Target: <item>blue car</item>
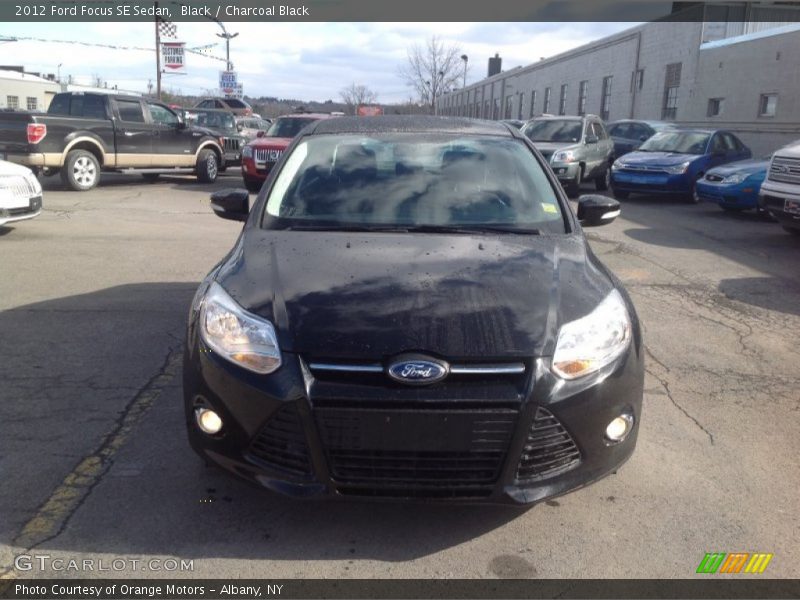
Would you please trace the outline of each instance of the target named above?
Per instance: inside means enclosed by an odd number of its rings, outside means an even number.
[[[674,129],[658,132],[642,144],[639,149],[616,160],[612,166],[611,183],[615,198],[624,199],[633,193],[677,195],[694,202],[698,201],[694,195],[695,185],[710,169],[725,164],[750,158],[752,153],[737,137],[728,131],[697,129]]]
[[[698,181],[695,188],[696,200],[718,203],[723,209],[730,211],[737,211],[751,209],[758,209],[758,196],[761,185],[765,178],[770,162],[768,157],[764,159],[756,159],[740,161],[711,169],[706,174],[704,178]]]

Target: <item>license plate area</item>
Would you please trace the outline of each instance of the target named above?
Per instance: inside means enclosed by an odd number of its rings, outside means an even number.
[[[786,199],[784,202],[784,212],[795,215],[800,215],[800,201]]]
[[[319,409],[318,420],[325,445],[330,449],[352,449],[378,451],[461,452],[469,451],[476,433],[476,422],[480,421],[480,415],[472,411],[328,409]]]

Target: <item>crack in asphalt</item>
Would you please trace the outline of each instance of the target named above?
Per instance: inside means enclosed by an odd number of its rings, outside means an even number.
[[[672,404],[689,419],[702,431],[708,436],[711,446],[715,445],[714,435],[682,406],[675,400],[669,387],[669,382],[659,376],[652,370],[646,367],[645,371],[657,380],[661,385]]]
[[[73,515],[77,512],[113,464],[116,455],[125,443],[137,424],[178,373],[180,367],[182,352],[179,347],[170,346],[160,368],[139,388],[94,452],[84,457],[37,510],[33,517],[25,524],[13,540],[12,545],[28,551],[59,536],[65,529]],[[13,566],[0,567],[0,579],[14,578]]]

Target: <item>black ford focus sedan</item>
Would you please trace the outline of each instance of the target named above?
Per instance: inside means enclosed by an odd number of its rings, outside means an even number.
[[[518,130],[500,123],[451,118],[387,117],[325,119],[307,127],[284,153],[251,207],[245,190],[223,190],[212,195],[212,208],[221,217],[246,222],[236,244],[200,285],[191,307],[184,359],[185,408],[190,444],[204,459],[262,487],[296,497],[414,498],[520,504],[534,503],[585,485],[615,471],[634,451],[643,397],[643,358],[640,326],[627,292],[590,250],[581,228],[611,222],[619,213],[619,203],[603,196],[581,196],[576,216],[546,162]]]

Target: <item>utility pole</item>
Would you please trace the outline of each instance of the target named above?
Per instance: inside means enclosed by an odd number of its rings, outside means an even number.
[[[226,47],[226,71],[233,71],[232,65],[230,59],[230,39],[237,37],[240,33],[234,33],[232,34],[227,32],[224,26],[221,22],[217,21],[223,31],[222,35],[218,33],[216,35],[221,38],[225,39]]]
[[[155,28],[155,40],[156,62],[157,69],[156,84],[156,95],[158,100],[161,101],[161,75],[160,52],[160,36],[158,10],[158,2],[154,2],[155,12],[154,22]]]

